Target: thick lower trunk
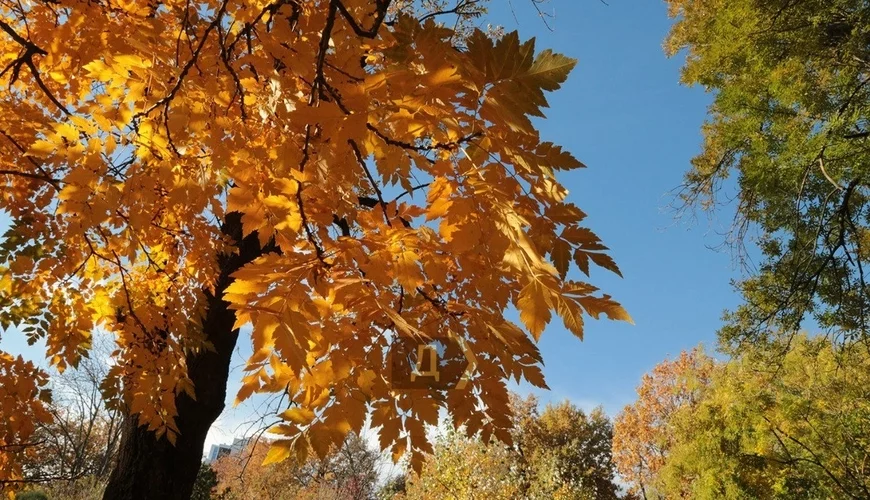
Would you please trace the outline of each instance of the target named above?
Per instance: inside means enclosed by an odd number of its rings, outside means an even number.
[[[224,408],[230,362],[239,332],[231,328],[235,320],[234,313],[228,309],[228,304],[221,299],[223,291],[230,282],[229,275],[262,253],[256,235],[251,235],[239,244],[239,253],[225,257],[220,261],[221,271],[214,297],[209,297],[208,310],[203,323],[204,331],[214,346],[214,351],[204,351],[188,357],[188,373],[195,386],[196,401],[183,394],[177,400],[177,424],[180,432],[175,447],[164,438],[157,440],[153,432],[137,425],[136,418],[128,416],[124,424],[124,433],[117,460],[104,495],[104,500],[189,499],[201,462],[205,440],[209,429]],[[239,241],[241,233],[239,214],[230,214],[223,231]]]

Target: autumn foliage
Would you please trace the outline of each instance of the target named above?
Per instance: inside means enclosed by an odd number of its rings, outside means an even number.
[[[671,418],[679,411],[697,406],[708,387],[715,366],[713,360],[698,348],[688,352],[684,351],[673,360],[666,360],[656,366],[650,374],[645,374],[637,390],[638,398],[636,402],[625,407],[614,423],[613,449],[614,461],[621,477],[630,484],[632,492],[646,498],[653,494],[650,490],[667,459],[674,442],[680,438],[678,429],[673,426]]]
[[[513,414],[510,445],[494,440],[485,443],[479,436],[469,438],[464,433],[448,430],[437,440],[434,451],[420,474],[413,474],[408,478],[404,496],[407,500],[438,498],[541,499],[583,499],[612,500],[634,497],[621,495],[615,477],[615,469],[611,456],[612,424],[600,407],[586,413],[567,400],[557,404],[549,404],[540,410],[537,399],[532,396],[523,399],[512,394],[511,409]]]
[[[415,469],[431,446],[423,430],[444,409],[470,432],[508,438],[507,378],[544,385],[536,341],[555,313],[582,339],[584,316],[629,320],[625,310],[590,284],[568,277],[573,266],[588,274],[590,262],[619,273],[555,174],[584,166],[572,155],[540,137],[533,124],[547,104],[545,94],[560,88],[576,62],[510,33],[495,41],[479,30],[460,38],[430,17],[422,23],[384,1],[340,0],[250,2],[238,0],[98,3],[62,0],[0,4],[0,107],[0,207],[13,221],[0,252],[0,326],[19,325],[31,339],[43,339],[52,364],[62,370],[87,355],[94,328],[110,331],[118,345],[102,387],[105,397],[169,443],[178,440],[178,399],[199,393],[188,375],[193,358],[214,346],[203,318],[230,304],[238,328],[251,324],[253,349],[238,401],[257,393],[286,392],[292,404],[273,431],[281,435],[266,461],[326,453],[371,416],[382,446],[397,458],[410,449]],[[478,368],[465,391],[396,392],[390,389],[384,353],[396,335],[453,337],[477,354]],[[2,408],[1,422],[16,422],[6,443],[27,441],[28,418],[39,418],[35,369],[12,364],[0,372],[3,387],[31,387]],[[508,306],[520,310],[521,327],[503,318]],[[240,251],[243,237],[256,241],[256,252]],[[2,447],[0,461],[13,459]]]
[[[50,421],[51,417],[46,404],[51,394],[46,388],[48,381],[46,375],[35,367],[32,363],[5,353],[0,353],[0,380],[6,381],[13,380],[18,381],[14,386],[4,382],[0,394],[0,410],[8,417],[0,419],[0,485],[22,479],[18,473],[22,461],[32,456],[35,451],[35,444],[30,439],[34,432],[37,424]]]
[[[368,447],[367,442],[351,433],[338,447],[332,448],[324,458],[310,457],[302,463],[292,460],[268,464],[263,463],[270,447],[270,439],[256,439],[238,453],[221,457],[209,466],[216,475],[218,481],[211,497],[229,500],[257,498],[280,499],[304,499],[365,500],[373,497],[377,483],[380,456]]]
[[[844,347],[825,338],[796,334],[791,339],[789,348],[755,346],[730,359],[716,362],[699,348],[662,363],[645,377],[638,390],[638,400],[625,408],[615,421],[613,443],[614,461],[622,477],[637,495],[651,500],[677,498],[712,499],[768,498],[773,499],[865,498],[870,490],[870,472],[867,468],[870,408],[867,392],[870,356],[865,348]]]
[[[703,130],[703,146],[686,175],[681,197],[688,206],[710,209],[735,201],[729,240],[747,265],[749,261],[743,246],[759,248],[748,269],[758,269],[737,285],[745,302],[729,313],[720,337],[735,349],[744,343],[767,342],[776,330],[789,334],[806,327],[836,333],[850,342],[870,340],[870,275],[870,231],[868,123],[870,116],[870,88],[867,84],[870,55],[868,21],[870,6],[863,0],[800,1],[782,0],[667,0],[668,10],[675,22],[665,44],[668,55],[686,54],[681,79],[685,84],[703,86],[713,97]]]

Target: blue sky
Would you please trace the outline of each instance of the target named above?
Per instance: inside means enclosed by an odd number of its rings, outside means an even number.
[[[700,131],[711,96],[700,89],[678,85],[681,58],[666,59],[661,46],[671,24],[664,2],[609,1],[609,6],[597,0],[552,0],[549,5],[551,33],[536,17],[535,10],[522,0],[512,0],[517,16],[515,21],[507,1],[494,0],[490,22],[519,30],[522,37],[536,36],[538,49],[548,47],[580,61],[563,89],[551,96],[547,120],[537,123],[544,138],[564,145],[589,168],[570,172],[561,178],[570,191],[569,198],[589,214],[587,224],[598,233],[623,271],[624,280],[598,269],[593,269],[591,282],[619,300],[633,316],[636,325],[589,320],[583,343],[554,321],[545,332],[540,342],[551,392],[539,394],[543,400],[568,398],[585,407],[602,404],[612,416],[633,399],[641,376],[661,360],[702,342],[713,348],[722,310],[737,305],[739,299],[729,281],[741,277],[730,252],[709,249],[723,242],[722,230],[731,221],[727,213],[712,221],[702,214],[696,221],[676,220],[670,206],[674,204],[673,191],[679,185],[692,157],[700,151]]]
[[[561,178],[570,191],[569,198],[589,214],[587,223],[609,245],[625,279],[594,268],[591,282],[623,303],[635,320],[636,325],[590,320],[582,343],[555,321],[547,328],[540,342],[551,392],[537,391],[543,401],[568,399],[587,409],[600,404],[612,416],[634,399],[639,378],[661,360],[703,342],[713,348],[722,311],[739,303],[729,280],[741,277],[729,252],[709,249],[723,241],[720,231],[729,221],[727,214],[712,222],[702,215],[697,221],[677,220],[669,208],[691,158],[700,150],[700,129],[711,97],[698,88],[689,89],[678,84],[681,58],[667,59],[660,48],[670,25],[664,2],[610,1],[608,5],[596,0],[553,0],[545,8],[556,16],[548,21],[555,31],[549,32],[527,0],[513,0],[516,20],[507,0],[493,0],[487,22],[520,31],[521,38],[538,37],[537,48],[550,48],[580,60],[564,89],[550,96],[549,118],[538,123],[543,137],[565,146],[590,168],[567,173]],[[227,411],[208,444],[226,440],[239,431],[238,424],[251,416],[251,407]],[[5,350],[40,355],[26,348],[18,333],[6,332],[0,345]],[[237,375],[228,388],[230,401],[238,387]],[[0,230],[8,222],[0,214]]]

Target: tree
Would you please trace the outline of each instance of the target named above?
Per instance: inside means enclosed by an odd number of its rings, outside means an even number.
[[[411,500],[421,500],[431,498],[484,498],[496,500],[519,499],[521,492],[520,478],[514,470],[514,460],[509,449],[501,443],[488,445],[475,437],[470,437],[450,428],[435,444],[432,456],[425,462],[421,472],[408,478],[406,482],[405,497]]]
[[[708,389],[715,365],[713,360],[699,348],[689,352],[683,351],[675,360],[665,360],[654,368],[651,373],[645,375],[637,391],[639,400],[625,407],[615,420],[613,428],[613,460],[620,475],[630,486],[630,491],[645,499],[671,497],[662,492],[658,480],[661,469],[666,464],[676,440],[680,438],[679,431],[673,424],[673,416],[685,408],[694,408],[699,404]],[[675,497],[683,497],[684,491],[673,489],[668,492]]]
[[[219,484],[217,474],[211,466],[206,463],[202,463],[194,484],[191,497],[191,500],[212,500],[216,498],[222,498],[225,496],[217,494],[218,484]]]
[[[15,500],[49,500],[46,494],[42,492],[36,491],[27,491],[15,495]]]
[[[25,485],[23,490],[19,490],[15,494],[16,499],[20,498],[22,495],[33,492],[41,494],[51,500],[100,500],[103,496],[106,485],[105,478],[98,478],[94,476],[83,476],[79,478],[71,480],[62,480],[39,484],[29,483]]]
[[[775,0],[669,0],[670,14],[677,19],[665,44],[669,54],[688,53],[682,79],[686,84],[698,84],[715,93],[709,120],[704,126],[704,147],[686,178],[683,200],[709,208],[716,205],[721,191],[730,199],[733,193],[722,182],[736,175],[737,217],[733,226],[733,241],[744,244],[749,230],[758,229],[762,260],[757,272],[739,285],[746,303],[727,316],[728,324],[722,331],[723,344],[733,348],[767,338],[774,331],[796,332],[808,317],[825,329],[850,340],[867,340],[870,314],[870,289],[866,286],[870,261],[870,208],[868,204],[870,88],[867,84],[870,67],[870,6],[862,0],[807,1]]]
[[[3,384],[4,389],[0,394],[0,409],[7,418],[0,418],[0,487],[5,489],[19,486],[26,481],[22,476],[22,463],[34,455],[37,443],[31,439],[36,426],[51,421],[51,415],[45,406],[50,397],[50,393],[47,387],[48,381],[46,374],[35,366],[32,362],[26,361],[20,356],[16,357],[0,352],[0,380],[17,381],[15,385]]]
[[[405,486],[405,496],[409,499],[442,498],[491,498],[495,500],[503,500],[519,497],[520,489],[519,479],[512,469],[512,460],[509,450],[503,445],[488,446],[480,440],[468,437],[461,433],[451,429],[435,445],[432,455],[425,463],[420,473],[408,479]]]
[[[530,499],[620,499],[615,481],[615,469],[611,459],[611,423],[599,407],[588,415],[568,401],[546,407],[539,412],[537,399],[531,396],[525,399],[514,396],[512,400],[513,423],[511,444],[484,440],[480,435],[472,438],[451,430],[436,444],[434,453],[425,464],[422,473],[411,478],[407,491],[407,498],[470,498],[481,497],[499,499],[525,498]]]
[[[79,363],[97,326],[113,334],[119,344],[102,387],[105,397],[127,412],[121,447],[105,498],[187,498],[191,492],[207,430],[223,408],[230,359],[242,326],[251,325],[253,350],[238,401],[257,393],[283,393],[288,397],[269,462],[314,453],[322,458],[351,431],[359,432],[369,412],[382,446],[398,457],[410,450],[412,465],[419,470],[423,453],[432,449],[422,428],[446,409],[457,425],[506,439],[510,425],[505,380],[515,376],[543,386],[536,342],[555,310],[572,332],[582,337],[584,316],[630,319],[617,303],[588,284],[567,277],[571,266],[589,273],[589,261],[618,273],[600,240],[581,224],[585,214],[569,201],[554,173],[583,166],[571,154],[540,138],[529,118],[543,116],[547,92],[559,89],[575,62],[508,33],[496,42],[477,30],[462,38],[435,20],[450,12],[433,12],[418,19],[404,14],[388,0],[240,1],[86,3],[61,1],[0,5],[0,56],[4,70],[0,207],[13,218],[0,253],[0,326],[19,325],[31,339],[44,339],[51,363],[59,369]],[[391,391],[386,359],[391,342],[399,336],[453,338],[477,357],[476,371],[463,390]],[[503,319],[509,304],[518,308],[524,329]],[[4,386],[21,386],[23,373],[11,371],[0,380]],[[4,409],[3,420],[28,416]]]
[[[522,406],[532,409],[520,420],[515,432],[514,447],[520,458],[524,493],[529,498],[549,498],[614,500],[619,498],[611,452],[612,434],[611,422],[600,407],[587,414],[567,400],[554,405],[548,405],[539,414],[536,400],[530,396]]]
[[[646,498],[740,499],[749,498],[793,499],[840,498],[866,498],[870,493],[870,473],[868,469],[870,434],[870,399],[867,395],[870,354],[863,348],[844,348],[826,338],[795,335],[791,349],[757,346],[728,361],[716,365],[708,377],[692,376],[699,386],[691,400],[684,398],[669,411],[657,413],[658,430],[651,433],[648,427],[636,426],[638,410],[650,408],[643,396],[616,421],[614,442],[615,458],[621,474]],[[657,369],[660,387],[670,374],[671,387],[677,387],[678,373],[670,369],[661,370]]]
[[[221,457],[212,466],[217,475],[216,492],[226,499],[266,498],[270,499],[325,498],[353,500],[366,500],[373,497],[378,478],[378,465],[379,455],[368,448],[364,440],[355,434],[350,434],[339,447],[331,449],[324,459],[310,457],[302,464],[293,459],[278,463],[264,464],[270,446],[268,441],[260,440],[253,442],[240,454]]]
[[[99,387],[108,369],[104,359],[111,351],[104,337],[96,337],[92,349],[94,357],[82,359],[76,368],[53,374],[43,390],[51,395],[49,402],[47,394],[40,402],[43,417],[35,421],[27,446],[19,448],[12,470],[18,477],[15,484],[34,486],[48,494],[50,498],[56,498],[89,500],[101,496],[117,453],[121,435],[122,416],[120,411],[105,406]]]
[[[870,494],[870,472],[867,468],[870,438],[870,399],[867,394],[870,357],[865,349],[840,349],[828,339],[795,336],[792,347],[779,363],[773,362],[782,352],[757,349],[728,363],[715,374],[706,397],[695,409],[677,414],[673,421],[676,428],[682,429],[683,437],[678,441],[661,473],[663,484],[691,484],[691,498],[707,499],[728,498],[814,499],[821,498],[867,498]]]
[[[393,475],[386,480],[379,489],[376,498],[379,500],[390,500],[396,498],[403,498],[406,490],[406,484],[407,476],[404,474],[396,474],[398,475]]]
[[[92,350],[95,357],[82,359],[76,368],[52,375],[50,386],[53,401],[45,407],[51,416],[49,421],[38,424],[32,435],[34,446],[31,454],[22,460],[23,478],[31,482],[71,482],[87,476],[104,483],[108,479],[112,464],[116,456],[121,436],[122,414],[117,408],[106,408],[99,387],[109,368],[103,360],[111,351],[101,339]]]

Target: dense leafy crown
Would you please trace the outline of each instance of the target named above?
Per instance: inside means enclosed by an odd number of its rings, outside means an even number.
[[[663,361],[649,373],[644,375],[641,383],[637,390],[638,398],[633,404],[627,405],[614,421],[613,442],[613,461],[622,479],[628,483],[631,492],[642,498],[668,498],[655,494],[655,484],[667,462],[674,442],[681,437],[673,424],[673,415],[684,408],[694,408],[699,404],[714,372],[715,366],[714,361],[699,348],[689,352],[683,351],[676,359]],[[676,498],[688,498],[680,488],[676,488],[671,494]]]
[[[581,499],[612,500],[635,497],[620,495],[611,458],[612,429],[610,421],[600,406],[587,414],[567,400],[539,410],[537,399],[531,396],[524,399],[512,394],[511,409],[513,414],[512,445],[506,446],[499,442],[484,443],[448,429],[436,442],[434,455],[424,464],[423,473],[407,475],[403,498],[410,500],[425,500],[435,498],[486,498],[490,500],[567,500]]]
[[[704,131],[704,148],[687,177],[686,200],[710,203],[732,195],[731,185],[722,182],[730,176],[737,177],[737,218],[733,230],[736,242],[745,242],[748,231],[759,229],[762,257],[757,273],[740,285],[747,303],[729,317],[731,327],[724,329],[724,340],[738,344],[773,329],[797,330],[804,319],[811,319],[824,328],[849,338],[870,339],[870,274],[870,159],[868,145],[870,138],[870,5],[864,0],[669,0],[670,13],[677,19],[666,45],[672,55],[686,48],[687,60],[682,76],[685,83],[702,85],[716,93]]]
[[[582,337],[584,314],[629,320],[622,308],[588,284],[566,279],[571,260],[588,275],[590,261],[618,273],[598,238],[581,224],[584,212],[565,200],[567,192],[555,179],[554,172],[583,166],[560,147],[541,140],[530,119],[543,116],[545,93],[559,88],[576,62],[508,34],[496,42],[478,30],[459,41],[431,17],[423,22],[391,9],[389,0],[93,2],[62,0],[0,3],[0,69],[3,79],[0,121],[0,207],[14,219],[0,255],[0,317],[3,327],[20,323],[33,339],[44,339],[51,362],[61,369],[85,354],[96,327],[112,333],[119,344],[103,388],[107,397],[127,406],[144,424],[174,442],[177,396],[197,392],[186,375],[185,353],[210,348],[201,327],[207,295],[217,289],[222,254],[237,252],[238,239],[226,233],[232,211],[240,213],[243,236],[255,235],[263,254],[237,271],[223,296],[236,312],[237,326],[252,325],[253,355],[248,361],[239,401],[259,392],[286,392],[292,402],[274,431],[282,435],[267,460],[306,455],[311,447],[321,456],[350,431],[359,431],[370,411],[382,445],[395,453],[431,451],[422,424],[435,423],[442,408],[470,432],[509,439],[506,380],[512,376],[544,387],[535,342],[555,310],[569,330]],[[461,338],[476,355],[478,367],[465,391],[393,391],[388,384],[385,355],[397,334]],[[6,388],[21,368],[0,358],[0,380]],[[511,305],[519,310],[525,331],[502,317]]]
[[[823,336],[810,337],[801,333],[794,336],[790,350],[759,343],[726,361],[717,361],[697,349],[660,364],[642,380],[636,401],[624,409],[614,423],[614,458],[622,478],[638,496],[648,499],[692,498],[701,500],[762,498],[770,499],[866,498],[870,492],[870,473],[867,469],[870,407],[866,394],[870,376],[870,353],[861,347],[844,347]]]

